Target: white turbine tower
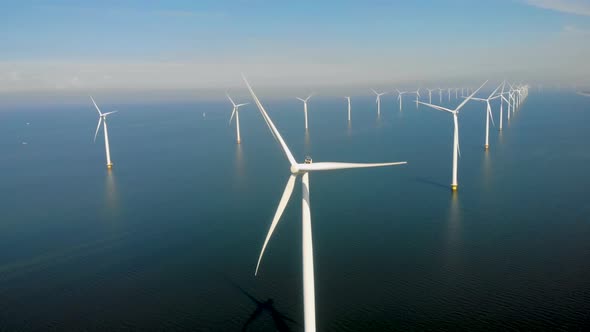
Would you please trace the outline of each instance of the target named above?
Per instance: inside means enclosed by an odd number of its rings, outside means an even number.
[[[307,98],[303,99],[298,97],[296,98],[304,103],[304,109],[305,125],[305,129],[308,130],[308,115],[307,111],[308,111],[307,105],[307,101],[312,97],[312,94],[310,94]]]
[[[443,104],[442,103],[442,91],[445,89],[439,88],[438,87],[439,93],[439,103]]]
[[[282,137],[251,87],[245,77],[243,78],[257,106],[273,135],[280,145],[290,164],[290,170],[291,174],[289,178],[266,237],[257,263],[255,275],[257,274],[259,266],[267,245],[273,233],[290,198],[294,188],[296,178],[301,175],[302,191],[302,244],[304,308],[304,330],[307,332],[312,332],[316,331],[315,307],[315,293],[311,219],[310,208],[310,195],[309,172],[359,168],[389,166],[405,164],[407,162],[398,162],[369,164],[328,162],[312,163],[311,158],[307,157],[304,163],[297,163],[291,152]]]
[[[386,92],[380,93],[379,93],[373,89],[371,89],[372,91],[376,96],[377,112],[378,116],[380,116],[380,112],[381,100],[380,98],[381,96],[386,94]]]
[[[240,134],[239,117],[239,107],[247,105],[249,103],[244,103],[236,105],[229,95],[229,94],[226,93],[227,98],[229,99],[233,106],[233,108],[229,122],[231,125],[231,122],[235,114],[236,120],[236,131],[237,143],[240,144],[241,142]]]
[[[420,92],[420,88],[416,89],[418,90],[411,92],[416,94],[416,108],[418,108],[418,105],[419,99],[421,96],[419,90]]]
[[[352,121],[351,120],[351,97],[349,96],[344,97],[347,99],[348,105],[348,122]]]
[[[458,158],[460,154],[459,140],[459,136],[458,117],[459,111],[480,89],[488,82],[486,81],[477,90],[463,101],[458,107],[453,110],[444,107],[431,104],[428,103],[418,102],[424,105],[442,111],[450,112],[453,116],[454,125],[453,154],[452,181],[451,187],[452,191],[457,191],[458,187]]]
[[[504,91],[506,82],[504,81],[502,84],[502,89],[499,95],[500,95],[500,104],[501,102],[500,111],[500,115],[499,130],[502,131],[503,129],[503,102],[508,100],[504,97],[505,93]],[[508,112],[509,114],[509,110],[508,108]]]
[[[486,132],[484,149],[487,151],[489,148],[489,126],[490,118],[493,124],[493,117],[491,108],[490,101],[499,97],[499,96],[495,95],[498,90],[502,85],[499,85],[486,99],[478,98],[472,98],[472,99],[477,101],[486,102],[487,107],[486,110]]]
[[[429,103],[432,103],[432,91],[436,90],[434,89],[427,89],[429,94]]]
[[[105,113],[102,113],[94,100],[92,96],[90,96],[90,98],[96,109],[99,114],[99,119],[97,127],[95,132],[94,141],[95,142],[102,120],[103,126],[104,136],[106,156],[107,166],[108,169],[111,169],[113,164],[112,164],[110,156],[110,151],[108,135],[108,131],[107,127],[106,118],[108,115],[118,112],[116,111],[109,112]]]
[[[409,93],[405,91],[401,91],[397,89],[396,90],[398,93],[398,97],[400,109],[401,112],[402,110],[402,108],[403,94]]]
[[[451,97],[451,88],[449,88],[447,89],[448,93],[448,100],[450,103]]]

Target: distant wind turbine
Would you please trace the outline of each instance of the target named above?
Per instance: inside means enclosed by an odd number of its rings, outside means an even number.
[[[315,288],[311,221],[310,206],[310,191],[309,174],[310,172],[372,167],[390,166],[406,164],[406,162],[399,162],[368,164],[333,162],[326,162],[312,163],[311,158],[307,157],[304,163],[297,163],[294,157],[277,129],[245,77],[243,75],[243,79],[247,86],[254,101],[267,124],[271,132],[280,145],[291,166],[290,169],[291,174],[279,203],[268,233],[263,244],[256,268],[255,275],[257,274],[260,263],[267,245],[275,229],[290,198],[294,188],[296,178],[301,175],[302,189],[302,241],[304,309],[304,330],[307,332],[312,332],[316,331],[315,306]]]
[[[438,87],[439,93],[439,103],[443,104],[442,103],[442,91],[445,89],[439,88]]]
[[[459,111],[479,90],[488,82],[486,81],[477,90],[463,101],[458,107],[453,110],[444,107],[431,104],[427,103],[419,102],[419,103],[437,110],[449,112],[453,115],[454,126],[453,155],[452,180],[451,187],[452,191],[457,191],[458,187],[458,157],[460,154],[459,140],[459,136],[458,117]]]
[[[405,91],[401,91],[397,89],[396,90],[398,93],[398,97],[400,109],[401,112],[402,110],[402,108],[403,94],[409,93]]]
[[[427,89],[429,94],[429,103],[432,103],[432,91],[436,90],[434,89]]]
[[[506,82],[504,81],[502,84],[502,89],[499,95],[500,95],[500,104],[501,102],[500,109],[500,115],[499,130],[502,131],[503,129],[503,102],[508,100],[504,97],[505,93],[504,91]]]
[[[496,93],[502,85],[499,85],[486,99],[478,98],[472,98],[472,100],[484,102],[486,102],[487,107],[486,112],[486,133],[484,149],[487,150],[489,149],[489,126],[490,118],[493,124],[493,117],[491,108],[490,101],[499,97]]]
[[[106,118],[108,115],[118,112],[116,111],[109,112],[105,113],[102,113],[91,95],[90,98],[96,109],[99,114],[99,119],[94,138],[94,142],[95,142],[102,120],[103,126],[104,136],[106,156],[107,166],[108,169],[111,169],[113,164],[112,164],[110,156],[110,151],[108,133]]]
[[[310,94],[307,98],[303,99],[298,97],[296,98],[304,103],[304,109],[305,125],[305,129],[308,130],[308,111],[307,102],[312,96],[312,94]]]
[[[419,90],[420,92],[420,88],[416,89],[418,90],[411,92],[416,94],[416,108],[418,108],[418,105],[419,99],[421,96]]]
[[[381,96],[386,94],[386,92],[380,93],[373,89],[371,89],[372,91],[376,96],[377,112],[378,116],[380,116],[380,112],[381,100],[380,98]]]
[[[347,99],[348,105],[348,122],[351,122],[351,97],[349,96],[344,97]]]
[[[248,105],[248,103],[244,103],[236,105],[229,95],[229,94],[226,93],[226,95],[229,100],[232,104],[233,108],[229,122],[231,125],[231,122],[235,114],[236,120],[236,131],[237,143],[240,144],[241,142],[240,134],[239,117],[239,107],[243,106]]]

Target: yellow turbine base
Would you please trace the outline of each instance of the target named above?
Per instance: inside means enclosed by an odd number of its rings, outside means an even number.
[[[237,140],[237,144],[240,144],[242,142],[239,140]]]
[[[487,150],[485,151],[489,150],[489,145],[486,144],[484,147],[484,150]]]
[[[112,164],[107,164],[107,168],[110,169],[112,169]]]
[[[451,188],[453,192],[457,191],[458,187],[458,185],[451,185]]]

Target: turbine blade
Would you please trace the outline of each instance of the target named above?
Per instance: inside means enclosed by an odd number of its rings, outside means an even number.
[[[378,95],[378,93],[373,89],[371,89],[374,94]]]
[[[227,97],[235,108],[236,105],[232,99],[229,95],[230,94],[226,93],[226,94]]]
[[[119,112],[117,111],[110,111],[112,112],[103,113],[102,115],[106,117],[108,115]]]
[[[257,275],[260,264],[267,245],[288,203],[293,191],[296,178],[297,175],[291,174],[289,178],[282,196],[274,216],[269,230],[266,237],[262,248],[260,253],[255,272],[255,275]]]
[[[493,116],[491,111],[491,107],[490,106],[487,110],[488,112],[488,116],[489,116],[494,127],[495,127],[495,122],[494,124]]]
[[[501,84],[489,95],[488,99],[495,95],[498,90],[502,87],[502,84]]]
[[[376,163],[354,163],[332,162],[322,162],[307,164],[302,164],[296,165],[300,171],[323,171],[334,170],[347,169],[362,168],[379,167],[401,165],[408,163],[404,161],[402,162]]]
[[[97,136],[101,123],[102,119],[102,117],[99,117],[99,119],[97,127],[95,133],[94,140],[93,140],[95,143]]]
[[[265,110],[263,106],[254,92],[252,88],[244,75],[242,73],[242,77],[248,88],[258,108],[261,113],[265,118],[270,129],[273,133],[275,137],[279,142],[283,150],[291,165],[295,165],[297,164],[291,152],[287,146],[279,132]]]
[[[418,102],[418,103],[441,111],[446,111],[452,113],[454,113],[454,111],[441,106],[431,104],[419,101]]]
[[[99,115],[103,115],[102,114],[100,110],[92,96],[89,96],[93,103],[95,107],[99,114]]]
[[[236,107],[234,107],[232,111],[231,116],[229,122],[230,125],[236,112]]]
[[[482,88],[483,88],[488,81],[486,80],[483,84],[468,97],[455,109],[455,112],[457,112],[471,99],[472,99],[475,94]]]
[[[236,104],[236,108],[250,104],[248,103],[242,103],[237,105]]]
[[[305,103],[307,101],[301,98],[297,97],[295,98]]]

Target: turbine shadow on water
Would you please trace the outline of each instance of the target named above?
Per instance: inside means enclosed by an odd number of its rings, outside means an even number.
[[[420,183],[426,184],[430,185],[439,189],[444,189],[445,191],[449,191],[449,186],[435,181],[431,179],[423,177],[416,177],[415,180],[416,181]]]
[[[293,331],[289,328],[288,323],[298,326],[301,326],[296,321],[290,318],[277,310],[275,306],[274,301],[271,297],[265,301],[262,301],[256,298],[238,285],[236,284],[232,284],[243,294],[251,300],[256,306],[254,310],[242,327],[241,331],[248,331],[248,327],[265,312],[271,316],[275,330],[281,332],[289,332]]]

